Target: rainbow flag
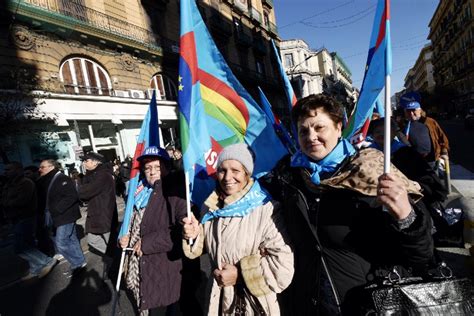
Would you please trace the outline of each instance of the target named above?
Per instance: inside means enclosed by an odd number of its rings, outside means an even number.
[[[135,193],[139,190],[140,168],[137,158],[142,155],[143,151],[150,146],[155,146],[159,147],[159,129],[157,108],[155,90],[150,101],[149,108],[142,123],[134,155],[132,161],[132,165],[129,183],[127,201],[122,224],[119,235],[119,238],[129,233],[129,227],[133,212],[133,208],[135,203]]]
[[[376,10],[371,38],[365,72],[360,94],[355,110],[352,115],[347,126],[343,132],[343,137],[353,140],[362,140],[365,136],[361,130],[361,128],[371,116],[377,99],[385,86],[385,77],[391,74],[392,68],[391,39],[390,41],[390,0],[379,0]]]
[[[236,143],[247,143],[255,153],[255,161],[254,176],[259,176],[271,170],[280,158],[286,153],[286,149],[278,138],[271,123],[258,105],[235,77],[217,48],[202,19],[194,0],[180,0],[181,13],[180,20],[181,25],[178,99],[180,111],[179,115],[184,168],[189,174],[191,189],[191,199],[195,205],[200,206],[214,188],[217,158],[218,154],[225,146]]]

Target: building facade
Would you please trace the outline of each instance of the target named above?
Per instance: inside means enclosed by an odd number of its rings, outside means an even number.
[[[437,91],[445,91],[453,94],[452,101],[452,105],[457,113],[465,113],[469,107],[474,106],[474,26],[472,12],[474,8],[474,0],[441,0],[429,24],[430,30],[428,38],[432,41],[434,76]]]
[[[407,72],[405,79],[405,88],[409,91],[415,91],[431,93],[435,90],[435,83],[433,73],[433,63],[432,59],[433,53],[431,44],[427,44],[421,51],[416,61],[414,66]]]
[[[346,103],[346,97],[352,102],[356,101],[355,97],[358,95],[352,86],[351,72],[345,63],[336,52],[330,52],[325,48],[314,50],[310,49],[307,43],[300,39],[294,39],[292,40],[283,40],[281,43],[281,56],[284,68],[293,86],[297,98],[301,98],[311,94],[326,93],[336,96]]]
[[[79,166],[79,157],[82,152],[92,150],[102,153],[110,160],[133,156],[141,124],[148,107],[152,93],[156,93],[162,145],[179,143],[177,99],[177,85],[179,54],[179,0],[168,0],[7,0],[0,3],[1,21],[0,48],[0,93],[3,97],[0,119],[6,121],[16,105],[4,106],[6,100],[21,98],[34,115],[21,128],[15,129],[15,120],[8,120],[11,126],[3,130],[7,135],[0,140],[1,157],[33,165],[43,158],[55,158],[64,164]],[[275,97],[282,95],[278,80],[274,79],[276,64],[270,53],[270,39],[278,40],[272,0],[249,1],[245,0],[226,1],[205,0],[196,2],[217,45],[237,77],[250,92],[256,94],[256,85]]]

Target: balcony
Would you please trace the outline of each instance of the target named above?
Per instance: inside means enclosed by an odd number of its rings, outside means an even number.
[[[82,4],[66,0],[25,0],[18,1],[18,5],[11,4],[12,8],[18,12],[19,16],[26,18],[30,23],[34,20],[47,24],[57,26],[59,29],[64,28],[95,36],[123,42],[123,40],[134,43],[133,47],[142,46],[161,51],[160,42],[156,35],[146,29],[90,8]],[[115,34],[116,39],[110,37]]]
[[[269,32],[274,34],[277,35],[278,33],[277,27],[274,23],[270,22],[268,22],[265,26],[265,27]]]
[[[262,0],[262,4],[265,5],[270,8],[273,8],[274,4],[273,5],[273,0]]]
[[[250,12],[251,16],[251,18],[259,24],[263,23],[262,22],[262,15],[256,8],[252,7]]]

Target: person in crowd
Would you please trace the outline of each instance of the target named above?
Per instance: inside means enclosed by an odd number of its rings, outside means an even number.
[[[128,154],[126,158],[123,162],[121,162],[119,170],[119,178],[120,180],[123,184],[123,190],[122,195],[126,203],[127,199],[128,189],[132,164],[132,158]]]
[[[24,167],[24,176],[34,181],[35,182],[39,177],[39,170],[37,166],[31,165],[30,166]]]
[[[41,278],[48,274],[56,264],[57,260],[48,256],[36,248],[35,232],[36,228],[37,193],[35,184],[31,179],[24,177],[22,164],[18,162],[10,162],[5,166],[4,173],[6,180],[1,192],[0,208],[3,210],[4,216],[13,226],[14,242],[14,249],[17,254],[29,263],[29,274],[26,278],[37,277]]]
[[[138,192],[135,198],[134,211],[130,226],[130,232],[119,239],[119,243],[122,248],[132,247],[134,252],[127,257],[128,271],[126,277],[127,286],[133,293],[141,314],[157,315],[166,311],[166,315],[173,315],[180,297],[182,278],[181,218],[186,215],[186,201],[182,191],[177,187],[177,183],[173,177],[169,175],[171,160],[166,151],[155,146],[149,146],[138,159],[141,173],[144,177],[140,181]]]
[[[82,251],[80,243],[77,237],[76,228],[76,222],[81,216],[79,208],[79,199],[75,184],[71,178],[59,171],[59,165],[54,159],[46,159],[41,161],[39,169],[40,177],[38,184],[39,200],[43,200],[44,211],[47,219],[47,227],[53,231],[51,235],[57,253],[65,258],[70,263],[70,269],[65,273],[69,278],[85,270],[87,263]]]
[[[181,152],[175,145],[170,145],[166,147],[166,150],[171,158],[172,159],[172,163],[173,171],[182,171],[183,169],[182,153]]]
[[[206,296],[208,300],[207,315],[279,315],[280,311],[276,296],[290,284],[293,274],[293,253],[286,239],[279,206],[252,176],[254,165],[252,154],[246,144],[234,144],[224,148],[217,160],[217,181],[216,188],[206,200],[200,224],[195,217],[183,219],[184,247],[185,255],[190,258],[195,258],[207,251],[211,257],[212,274],[210,291]],[[192,245],[187,241],[194,240]]]
[[[437,170],[437,162],[441,159],[444,161],[448,161],[449,141],[446,135],[436,120],[427,116],[425,112],[421,109],[420,103],[416,101],[411,101],[407,102],[402,102],[402,106],[404,110],[406,119],[408,120],[407,127],[414,122],[418,122],[422,124],[427,128],[431,145],[431,149],[425,158],[433,169]]]
[[[266,178],[267,187],[277,200],[281,201],[286,227],[295,251],[295,274],[291,284],[281,297],[282,308],[285,315],[322,315],[357,314],[361,304],[360,291],[384,266],[400,265],[412,268],[417,271],[432,263],[433,251],[430,222],[420,198],[419,186],[407,178],[392,165],[390,174],[383,174],[383,153],[370,147],[357,152],[347,140],[342,138],[342,128],[343,112],[340,104],[332,97],[320,94],[301,98],[292,109],[292,119],[297,128],[300,149],[293,155],[284,157]]]
[[[86,170],[86,172],[78,191],[80,200],[87,203],[87,216],[85,226],[89,248],[91,252],[102,257],[104,262],[103,278],[106,279],[108,269],[112,261],[111,257],[114,248],[109,247],[109,241],[111,237],[111,232],[115,232],[117,225],[117,210],[115,192],[115,184],[111,166],[104,163],[105,159],[103,155],[94,152],[90,152],[82,157],[83,165]]]

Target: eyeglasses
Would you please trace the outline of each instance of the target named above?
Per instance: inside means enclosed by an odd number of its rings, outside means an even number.
[[[159,166],[149,166],[144,168],[145,173],[150,173],[153,169],[153,171],[157,172],[161,170],[161,167]]]

